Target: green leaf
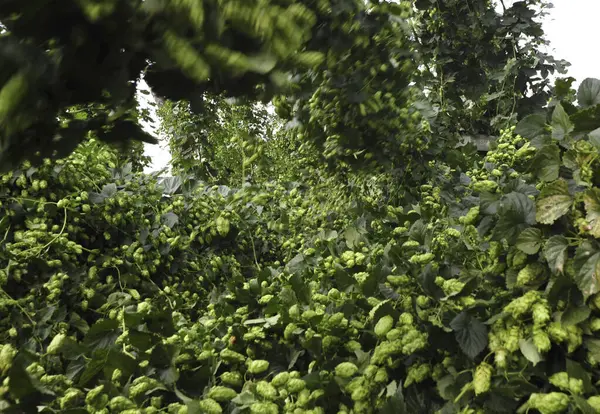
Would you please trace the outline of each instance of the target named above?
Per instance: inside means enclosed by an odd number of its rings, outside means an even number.
[[[575,404],[579,409],[581,414],[597,414],[597,412],[587,401],[587,400],[580,396],[573,394],[572,393],[571,397],[575,403]]]
[[[595,391],[590,374],[582,365],[575,361],[571,359],[566,359],[566,371],[569,377],[579,379],[583,381],[584,391],[586,393],[592,393]]]
[[[570,120],[568,115],[565,111],[562,105],[558,103],[555,108],[552,115],[552,137],[560,141],[562,140],[575,129]]]
[[[383,406],[379,411],[380,414],[403,414],[407,413],[407,408],[402,391],[402,387],[397,385],[395,390],[390,388],[391,383],[388,387],[388,396],[387,400]]]
[[[531,168],[539,179],[546,182],[550,182],[559,179],[559,171],[561,163],[560,150],[556,144],[552,143],[544,146],[537,151],[531,163]]]
[[[349,227],[344,231],[344,235],[346,242],[347,246],[351,249],[353,249],[358,246],[358,243],[364,239],[355,227]]]
[[[38,379],[27,372],[26,368],[31,362],[22,354],[18,354],[14,359],[8,371],[8,376],[9,382],[8,384],[10,393],[17,399],[22,399],[36,392],[49,395],[54,395],[54,393],[41,384]]]
[[[162,216],[162,221],[167,227],[172,228],[179,222],[179,218],[177,214],[176,214],[171,211],[169,211]]]
[[[92,203],[97,204],[104,202],[107,199],[111,197],[117,193],[117,187],[115,183],[111,183],[103,186],[101,193],[89,192],[89,198]]]
[[[163,178],[160,182],[160,184],[163,188],[163,194],[169,194],[167,195],[173,194],[179,189],[182,184],[182,180],[181,177],[175,176],[177,177],[167,177]]]
[[[529,228],[520,233],[517,239],[516,247],[520,250],[527,254],[532,255],[537,253],[541,247],[542,243],[542,234],[540,229],[536,228]]]
[[[561,317],[561,323],[566,326],[576,325],[581,322],[585,321],[589,317],[591,313],[591,309],[585,305],[581,306],[577,306],[571,305],[564,311]]]
[[[111,183],[103,186],[102,190],[101,195],[107,198],[111,197],[117,193],[117,187],[115,183]]]
[[[311,298],[311,293],[310,288],[303,278],[298,274],[294,274],[288,279],[296,296],[300,302],[305,303],[309,303]]]
[[[584,339],[583,346],[587,349],[590,354],[596,361],[600,360],[600,339],[596,339],[590,338],[589,337]]]
[[[573,90],[571,85],[577,80],[572,77],[568,77],[563,79],[560,78],[555,80],[555,93],[558,100],[563,100],[569,96]]]
[[[268,73],[274,69],[277,63],[277,58],[273,54],[264,52],[264,53],[257,54],[252,56],[248,56],[246,59],[250,71],[261,74],[265,74]]]
[[[546,123],[546,116],[543,114],[532,114],[523,118],[517,125],[514,133],[519,135],[529,140],[534,138],[545,133]]]
[[[524,230],[535,223],[535,204],[529,197],[524,194],[516,192],[512,192],[502,197],[498,211],[499,217],[491,237],[496,240],[507,239],[510,243],[514,243],[518,235]]]
[[[117,320],[105,319],[95,323],[89,330],[83,341],[84,345],[91,347],[93,349],[105,349],[113,345],[116,339],[119,335],[119,324]]]
[[[450,326],[455,333],[455,337],[462,351],[473,360],[480,352],[484,350],[488,343],[487,332],[487,328],[482,322],[465,312],[462,312],[451,321]]]
[[[596,238],[600,238],[600,189],[595,187],[590,189],[589,189],[584,193],[583,198],[586,212],[587,212],[586,220],[588,221],[590,228],[589,233]]]
[[[599,152],[600,150],[600,128],[597,128],[589,133],[588,136],[590,142]]]
[[[600,252],[590,241],[586,241],[577,249],[574,260],[574,267],[578,270],[575,276],[575,281],[578,287],[586,299],[590,296],[600,291]]]
[[[166,368],[158,370],[158,377],[164,384],[169,385],[173,385],[179,378],[179,372],[176,367],[172,366]]]
[[[548,239],[544,246],[543,250],[544,256],[547,261],[550,268],[555,272],[562,273],[564,268],[565,263],[567,258],[568,240],[564,236],[560,235],[554,235]]]
[[[544,359],[542,357],[539,353],[535,345],[534,344],[532,339],[521,339],[519,342],[519,347],[522,353],[528,361],[529,361],[535,366]]]
[[[300,253],[299,253],[291,259],[287,264],[287,267],[290,273],[299,273],[303,271],[307,266],[304,255]]]
[[[437,381],[436,386],[439,394],[444,400],[448,401],[455,398],[456,394],[455,392],[456,388],[454,386],[456,382],[454,375],[446,375]]]
[[[84,371],[81,376],[79,380],[79,385],[84,386],[103,370],[106,364],[109,353],[105,350],[101,350],[94,352],[93,357],[87,363]]]
[[[237,405],[242,406],[248,406],[254,402],[255,402],[255,397],[253,393],[249,391],[243,391],[234,398],[231,401]]]
[[[546,224],[552,224],[559,218],[568,212],[573,202],[572,196],[570,195],[567,183],[562,179],[558,180],[548,184],[544,187],[537,199],[537,209],[536,218],[539,223]]]
[[[579,105],[584,108],[594,106],[600,103],[600,80],[592,78],[586,78],[580,85],[578,89],[577,97]]]
[[[580,110],[571,116],[571,120],[575,125],[575,132],[585,132],[587,133],[600,127],[600,104]]]

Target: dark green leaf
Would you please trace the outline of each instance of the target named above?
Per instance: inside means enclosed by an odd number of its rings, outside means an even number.
[[[404,414],[408,412],[401,386],[397,386],[395,382],[388,385],[387,401],[379,411],[380,414]],[[391,389],[389,386],[394,384]],[[395,385],[395,389],[393,388]]]
[[[587,133],[600,127],[600,104],[580,110],[571,116],[571,120],[575,125],[575,132],[585,132]]]
[[[575,269],[577,269],[577,272],[575,276],[575,281],[578,287],[585,297],[586,298],[600,291],[600,252],[590,241],[585,241],[576,251],[574,262]]]
[[[580,306],[571,305],[562,313],[561,320],[562,324],[566,326],[575,325],[586,320],[590,316],[591,312],[590,308],[584,305]]]
[[[160,183],[163,188],[163,194],[167,194],[170,195],[176,193],[177,191],[180,187],[182,183],[182,181],[181,177],[175,176],[177,177],[169,177],[163,178],[160,182]]]
[[[467,312],[462,312],[454,318],[450,324],[451,327],[455,333],[456,339],[462,351],[473,360],[480,352],[484,350],[488,342],[487,333],[487,329],[485,325],[477,319],[471,316]]]
[[[90,328],[87,334],[84,338],[84,345],[88,346],[94,349],[104,349],[112,346],[119,335],[119,324],[117,320],[105,319],[97,322]]]
[[[566,371],[569,377],[579,379],[583,381],[584,393],[594,393],[595,389],[593,385],[590,373],[579,363],[571,359],[566,358]]]
[[[305,303],[309,303],[311,298],[311,294],[309,286],[306,283],[298,274],[293,274],[289,280],[291,284],[295,294],[299,301]]]
[[[570,120],[568,115],[565,111],[562,105],[558,103],[555,108],[552,115],[552,137],[560,141],[573,131],[574,127]]]
[[[304,255],[300,253],[299,253],[287,263],[287,267],[290,272],[293,273],[298,273],[303,271],[307,266]]]
[[[150,357],[150,364],[155,367],[160,368],[167,368],[171,366],[177,351],[175,347],[171,345],[167,345],[160,343],[152,351]]]
[[[126,378],[133,374],[139,366],[139,362],[131,356],[125,353],[120,350],[115,349],[111,349],[107,355],[106,362],[104,367],[105,377],[110,378],[115,369],[121,369],[122,375]]]
[[[587,190],[584,194],[583,198],[586,212],[587,212],[586,219],[589,225],[589,233],[596,238],[600,238],[600,189],[595,187]]]
[[[519,234],[525,229],[535,223],[535,207],[534,203],[529,197],[524,194],[515,192],[512,192],[502,197],[498,211],[499,218],[493,230],[492,237],[496,240],[506,239],[510,242],[514,242]]]
[[[570,396],[572,397],[575,404],[579,409],[581,414],[596,414],[597,412],[588,402],[587,400],[580,396],[573,394]]]
[[[76,313],[72,313],[69,322],[70,325],[79,330],[79,331],[85,335],[89,330],[89,326],[87,322]]]
[[[600,104],[600,80],[592,78],[587,78],[583,80],[578,89],[577,97],[579,106],[585,107],[589,107],[594,106]]]
[[[48,389],[39,382],[36,377],[27,372],[26,368],[31,361],[22,354],[18,354],[13,360],[9,370],[8,369],[9,389],[10,393],[17,399],[22,399],[36,392],[49,395],[55,395],[52,391]]]
[[[82,374],[79,380],[79,385],[84,386],[103,370],[106,364],[108,356],[108,351],[104,350],[101,350],[94,353],[92,359],[87,362],[85,369]]]
[[[162,220],[164,224],[170,228],[172,228],[179,222],[179,218],[178,215],[172,212],[167,212],[162,216]]]
[[[561,163],[560,150],[556,144],[552,143],[544,146],[537,151],[531,163],[531,170],[535,172],[536,176],[542,181],[549,182],[559,179],[559,171]]]
[[[550,268],[555,272],[562,273],[564,268],[565,263],[567,258],[568,240],[564,236],[560,235],[554,235],[548,239],[544,246],[543,250],[544,256],[547,261]]]
[[[600,360],[600,339],[586,338],[585,337],[583,344],[590,354],[596,361]]]
[[[532,114],[525,117],[518,123],[514,132],[519,135],[529,140],[534,138],[545,133],[546,122],[546,118],[544,114]]]
[[[596,150],[600,151],[600,128],[597,128],[589,133],[589,135],[588,135],[590,143],[592,143],[596,149]]]
[[[541,247],[542,243],[542,234],[540,229],[534,228],[529,228],[521,232],[517,239],[516,243],[516,247],[525,253],[532,255],[537,253]]]

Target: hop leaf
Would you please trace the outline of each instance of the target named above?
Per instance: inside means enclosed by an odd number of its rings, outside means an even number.
[[[537,208],[536,219],[539,223],[546,224],[552,224],[560,217],[567,213],[573,202],[572,197],[569,192],[568,186],[566,181],[560,179],[546,185],[541,192],[538,198],[536,206]]]

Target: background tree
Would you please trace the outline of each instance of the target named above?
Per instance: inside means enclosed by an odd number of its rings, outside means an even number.
[[[158,95],[174,99],[188,99],[195,105],[194,97],[199,97],[206,91],[217,93],[224,92],[231,96],[269,96],[274,88],[284,83],[286,70],[291,66],[312,65],[322,58],[317,52],[303,52],[319,14],[313,1],[280,4],[275,1],[184,1],[178,2],[130,0],[118,1],[71,0],[58,7],[52,1],[38,0],[26,3],[10,0],[0,4],[0,21],[5,29],[0,41],[0,54],[3,64],[0,74],[0,106],[1,110],[0,163],[5,170],[26,157],[32,160],[53,155],[63,156],[70,153],[91,129],[108,142],[131,139],[153,141],[137,124],[135,109],[136,84],[143,72],[148,83]],[[70,119],[68,107],[96,105],[96,116],[85,121]],[[329,1],[318,1],[318,9],[328,13]],[[58,115],[67,120],[57,122]]]
[[[508,7],[501,1],[501,9],[490,0],[454,1],[419,0],[415,4],[418,10],[413,27],[413,32],[421,58],[419,83],[428,92],[428,96],[439,108],[440,118],[450,132],[469,135],[493,135],[503,128],[530,113],[541,110],[546,104],[552,92],[552,82],[550,76],[556,73],[564,73],[568,63],[563,60],[556,60],[542,50],[549,44],[544,37],[542,21],[549,3],[537,0],[515,1]]]

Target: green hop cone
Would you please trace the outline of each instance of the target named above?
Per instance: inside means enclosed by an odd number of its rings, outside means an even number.
[[[543,330],[538,328],[534,328],[533,333],[533,342],[537,349],[540,353],[544,353],[549,351],[551,347],[551,342],[549,336]]]
[[[4,374],[8,372],[8,371],[12,365],[12,361],[17,353],[16,349],[11,346],[13,345],[7,344],[0,344],[0,374]]]
[[[393,316],[387,315],[383,317],[379,319],[379,320],[375,326],[374,331],[377,337],[381,338],[385,337],[388,332],[392,329],[394,322]]]
[[[293,378],[288,381],[287,386],[287,390],[291,393],[296,393],[301,391],[306,387],[306,383],[304,380],[297,378]]]
[[[54,355],[59,353],[63,345],[65,344],[67,336],[63,333],[59,333],[54,337],[49,345],[48,344],[47,353],[50,355]]]
[[[221,379],[225,384],[237,387],[241,386],[243,383],[243,378],[240,372],[223,372],[225,373],[221,374]]]
[[[274,386],[279,388],[280,387],[285,386],[289,380],[290,376],[288,372],[282,372],[274,376],[271,382]]]
[[[493,371],[493,367],[489,364],[483,361],[476,369],[473,378],[473,385],[475,394],[479,395],[489,391],[491,383],[491,379]]]
[[[207,394],[207,397],[216,401],[223,402],[229,401],[237,396],[237,392],[229,387],[221,386],[213,386]]]
[[[279,409],[276,403],[270,402],[254,402],[250,407],[250,414],[279,414]]]
[[[358,368],[354,363],[348,362],[342,362],[336,366],[335,371],[336,375],[342,378],[350,378],[354,375],[355,375],[358,370]]]
[[[256,385],[256,393],[265,399],[269,400],[273,400],[277,398],[278,393],[276,388],[271,384],[265,381],[259,381]]]
[[[217,231],[220,235],[224,237],[229,233],[230,229],[230,222],[226,218],[219,216],[216,220],[215,224],[216,224]]]
[[[253,374],[259,374],[265,372],[269,367],[269,362],[265,360],[253,360],[255,361],[251,361],[248,365],[248,372],[252,373]]]
[[[200,412],[208,414],[221,414],[223,411],[221,407],[218,402],[213,399],[209,398],[206,398],[198,402],[199,413]]]
[[[542,414],[559,414],[565,412],[569,406],[570,400],[569,396],[563,393],[557,392],[553,392],[546,394],[539,394],[537,393],[531,394],[529,399],[526,404],[528,408],[537,410]]]
[[[246,361],[246,357],[243,355],[227,348],[224,348],[220,353],[221,358],[225,361],[229,363],[242,363]]]

